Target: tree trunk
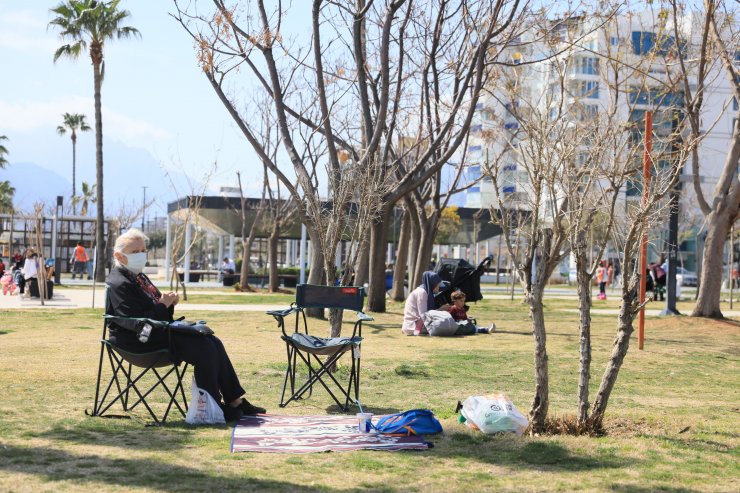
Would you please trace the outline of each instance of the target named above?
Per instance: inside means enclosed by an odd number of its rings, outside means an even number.
[[[280,230],[280,226],[279,221],[274,221],[271,233],[268,239],[268,253],[269,275],[269,279],[268,288],[270,293],[278,292],[279,288],[278,267],[278,246]]]
[[[362,286],[368,282],[369,266],[369,235],[365,234],[359,247],[360,249],[356,264],[354,268],[355,274],[353,285],[358,286]]]
[[[413,290],[418,285],[421,280],[416,278],[416,264],[417,260],[421,234],[421,225],[417,214],[415,210],[411,208],[410,213],[410,230],[408,262],[408,284],[409,292]]]
[[[618,320],[617,334],[613,343],[613,349],[594,402],[589,420],[594,429],[601,429],[609,398],[617,379],[619,371],[629,348],[630,337],[633,331],[634,314],[631,310],[638,293],[636,288],[631,291],[624,285]],[[623,283],[629,283],[629,278],[625,274]]]
[[[707,216],[708,232],[704,245],[701,272],[701,281],[699,285],[698,296],[692,316],[697,317],[705,317],[719,319],[724,318],[720,308],[721,290],[723,278],[722,273],[724,255],[722,255],[731,224],[730,211],[725,207],[718,212],[714,211]]]
[[[592,277],[588,274],[589,266],[585,251],[581,250],[576,253],[577,287],[579,302],[579,311],[580,317],[579,321],[580,343],[579,351],[580,359],[578,390],[578,420],[580,424],[584,424],[588,421],[591,353],[591,322],[592,292],[591,287]]]
[[[73,150],[73,154],[72,177],[72,195],[71,199],[72,207],[72,215],[76,215],[76,153],[76,135],[73,129],[71,136]]]
[[[314,285],[320,285],[324,284],[325,280],[323,263],[324,259],[320,248],[316,247],[320,243],[314,240],[314,235],[309,227],[308,229],[308,233],[312,243],[310,269],[308,274],[307,283]],[[314,318],[324,319],[324,310],[320,308],[307,308],[305,312],[307,316]]]
[[[698,290],[698,297],[692,316],[699,316],[713,318],[723,318],[720,308],[720,302],[722,278],[723,252],[728,233],[740,210],[740,183],[737,178],[738,161],[740,160],[740,123],[736,122],[734,126],[732,145],[728,151],[725,164],[717,186],[715,190],[715,197],[712,210],[707,216],[707,238],[704,245],[702,264],[701,280]]]
[[[242,238],[242,245],[243,249],[242,256],[242,263],[240,271],[240,291],[246,291],[250,289],[249,287],[248,278],[250,270],[250,263],[251,251],[253,240],[251,237],[247,238]]]
[[[396,261],[394,266],[393,283],[390,296],[394,301],[404,301],[406,297],[405,290],[405,277],[407,264],[409,255],[410,223],[410,213],[408,209],[405,210],[400,227]]]
[[[97,224],[96,231],[96,264],[95,281],[104,283],[106,275],[105,269],[106,257],[106,252],[104,234],[105,227],[104,208],[103,161],[103,137],[101,103],[101,94],[102,76],[101,71],[102,53],[99,61],[93,58],[94,80],[94,100],[96,147],[96,220]]]
[[[384,313],[386,309],[385,274],[385,262],[387,238],[387,226],[390,216],[391,207],[386,206],[376,221],[374,221],[371,227],[370,244],[370,269],[367,310],[378,313]]]
[[[420,225],[420,229],[421,233],[418,247],[415,274],[416,283],[420,283],[424,272],[428,270],[430,265],[431,257],[438,220],[438,214],[434,213],[429,218]]]
[[[546,350],[546,335],[544,315],[544,307],[542,302],[543,292],[543,283],[537,283],[526,297],[530,308],[534,346],[535,380],[535,393],[530,411],[530,425],[532,434],[545,432],[545,421],[547,417],[549,404],[549,391],[548,358]]]

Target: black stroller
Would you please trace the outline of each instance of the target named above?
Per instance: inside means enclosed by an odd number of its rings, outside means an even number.
[[[480,278],[492,262],[492,256],[488,256],[476,267],[463,259],[440,259],[439,263],[435,266],[435,271],[443,281],[447,281],[447,285],[439,293],[435,294],[435,300],[438,306],[451,303],[450,295],[457,289],[461,290],[466,296],[466,302],[475,302],[483,299],[480,289]]]

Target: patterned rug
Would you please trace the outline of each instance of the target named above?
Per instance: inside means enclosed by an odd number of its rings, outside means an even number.
[[[350,451],[363,449],[382,450],[424,450],[430,448],[431,444],[425,441],[424,436],[391,436],[379,434],[369,434],[359,433],[357,418],[353,416],[294,416],[261,415],[242,417],[234,428],[232,437],[231,452],[259,452],[304,453],[335,451]],[[376,416],[374,421],[382,417]]]

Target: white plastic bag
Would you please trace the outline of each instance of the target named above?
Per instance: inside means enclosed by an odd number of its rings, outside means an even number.
[[[487,434],[503,432],[511,432],[521,435],[528,426],[528,419],[518,411],[511,400],[505,394],[492,394],[484,396],[470,396],[463,403],[461,413],[466,419],[466,425],[478,429]]]
[[[190,424],[224,424],[225,420],[223,412],[212,396],[206,391],[197,387],[194,376],[191,383],[192,396],[191,402],[186,415],[185,421]]]

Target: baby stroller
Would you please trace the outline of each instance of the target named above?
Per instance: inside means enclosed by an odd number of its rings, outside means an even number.
[[[466,302],[475,302],[483,299],[480,289],[480,279],[482,275],[492,262],[492,256],[488,256],[476,267],[463,259],[441,259],[435,268],[435,271],[443,281],[447,281],[447,285],[435,295],[435,300],[438,306],[451,303],[451,293],[459,288],[466,296]]]

